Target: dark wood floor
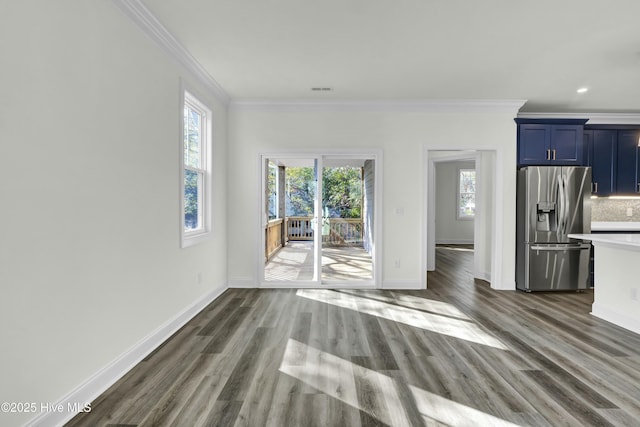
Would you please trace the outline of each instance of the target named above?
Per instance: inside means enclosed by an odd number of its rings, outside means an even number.
[[[381,426],[461,425],[466,426],[640,426],[640,337],[589,315],[592,292],[527,294],[508,291],[497,292],[471,278],[472,252],[438,248],[436,271],[428,275],[428,291],[281,290],[233,289],[225,293],[93,403],[91,413],[76,416],[68,426],[226,426]]]

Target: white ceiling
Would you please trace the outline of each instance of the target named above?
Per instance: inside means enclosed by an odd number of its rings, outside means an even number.
[[[640,0],[281,0],[142,0],[145,5],[233,99],[269,98],[359,100],[528,99],[521,112],[640,112]],[[331,92],[313,92],[311,87],[332,87]],[[579,87],[589,87],[587,94],[575,93]]]

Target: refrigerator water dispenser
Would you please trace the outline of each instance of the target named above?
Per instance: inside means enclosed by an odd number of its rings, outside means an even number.
[[[537,218],[535,227],[536,231],[547,232],[552,231],[556,231],[556,206],[555,202],[541,202],[543,201],[537,203]]]

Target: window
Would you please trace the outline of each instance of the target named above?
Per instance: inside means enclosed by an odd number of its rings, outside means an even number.
[[[459,169],[458,178],[457,215],[459,219],[473,219],[475,215],[475,198],[476,174],[474,169]]]
[[[211,187],[210,169],[211,161],[211,114],[210,110],[189,93],[184,91],[181,147],[182,159],[181,196],[182,214],[181,224],[182,246],[186,247],[205,239],[211,230],[211,215],[210,211]]]

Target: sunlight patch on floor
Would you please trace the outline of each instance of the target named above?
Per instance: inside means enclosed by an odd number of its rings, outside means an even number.
[[[363,248],[353,247],[341,247],[337,248],[323,248],[322,255],[322,278],[333,280],[337,279],[348,280],[364,280],[372,278],[372,262],[371,257]]]
[[[392,297],[381,293],[372,294],[366,291],[352,290],[344,289],[339,292],[370,299],[386,302],[391,304],[398,305],[419,310],[427,311],[435,314],[467,320],[473,320],[456,307],[451,304],[425,298],[418,297],[397,292],[391,292]]]
[[[463,320],[442,315],[422,311],[377,300],[338,291],[318,289],[301,289],[296,292],[298,296],[371,315],[441,334],[468,341],[504,350],[508,350],[498,339],[483,330],[476,324],[469,320]],[[377,298],[381,293],[375,293],[372,298]]]
[[[290,242],[286,247],[281,249],[265,266],[265,281],[282,281],[309,280],[313,280],[313,242]]]
[[[385,424],[395,426],[407,426],[411,423],[404,406],[395,380],[390,377],[289,338],[279,371],[305,383],[328,395],[369,414]],[[427,426],[435,421],[452,426],[474,426],[517,427],[517,425],[502,419],[413,386],[407,385],[414,398],[417,408]],[[358,400],[359,388],[361,397],[366,392],[365,403]]]
[[[356,281],[371,280],[373,276],[372,258],[362,247],[341,246],[339,247],[323,247],[321,261],[321,279],[329,281]],[[273,256],[265,265],[264,272],[266,281],[282,281],[313,280],[314,274],[314,241],[290,241]]]

